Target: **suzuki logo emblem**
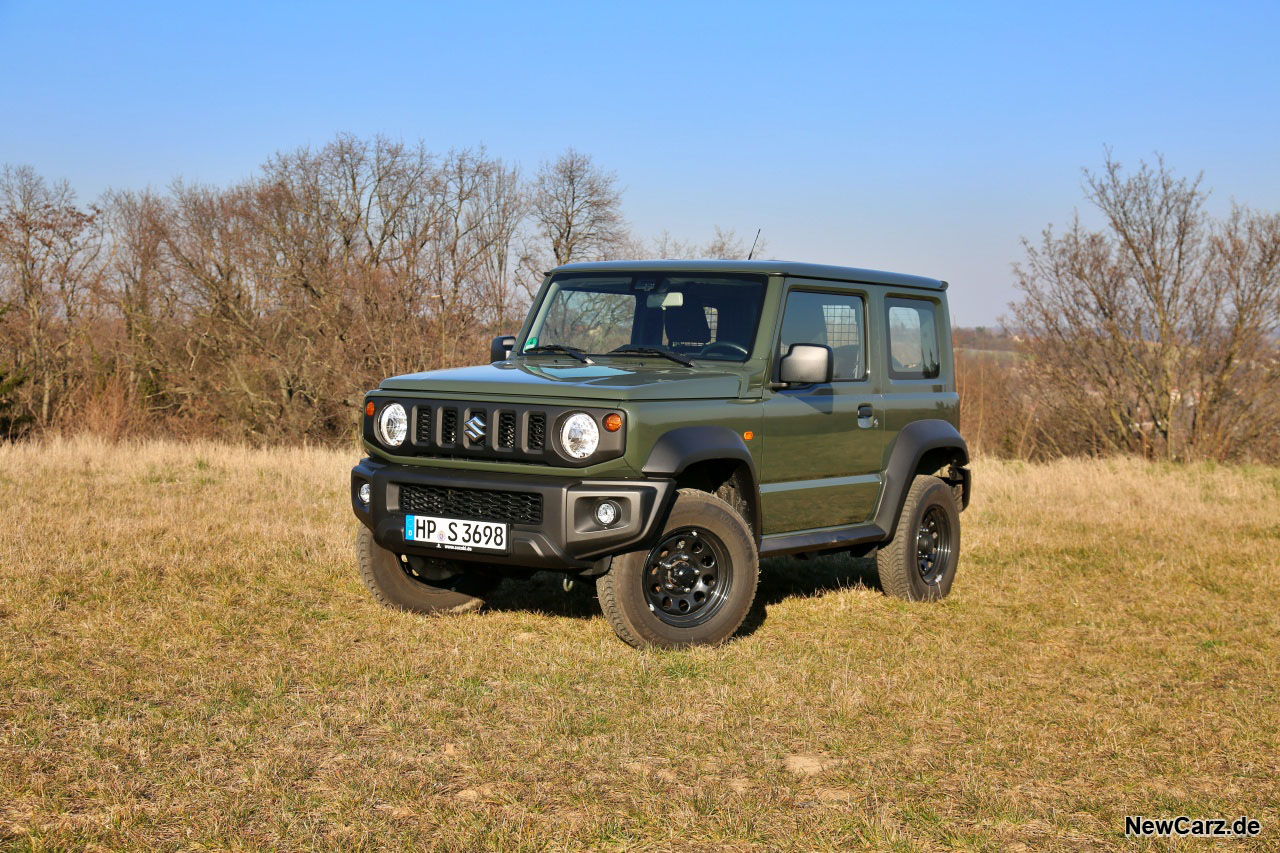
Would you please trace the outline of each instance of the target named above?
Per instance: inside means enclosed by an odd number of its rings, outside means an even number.
[[[475,414],[464,423],[464,432],[468,439],[473,443],[479,443],[485,436],[486,424],[483,418],[480,414]]]

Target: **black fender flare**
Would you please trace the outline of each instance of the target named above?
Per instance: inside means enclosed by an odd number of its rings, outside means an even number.
[[[747,501],[756,522],[754,534],[758,545],[761,535],[759,530],[761,515],[759,481],[755,462],[740,433],[723,426],[700,425],[675,428],[663,434],[654,444],[642,468],[644,476],[675,478],[692,465],[700,462],[728,460],[743,463],[747,468],[750,479],[750,487],[742,497]]]
[[[893,536],[909,489],[918,465],[931,450],[951,451],[950,463],[961,467],[969,462],[967,444],[954,425],[942,419],[926,419],[912,422],[902,429],[893,444],[884,472],[884,485],[875,517],[875,525],[885,532],[887,539]]]

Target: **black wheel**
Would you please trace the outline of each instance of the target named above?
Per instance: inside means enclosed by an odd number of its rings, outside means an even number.
[[[478,609],[502,580],[497,574],[468,568],[456,561],[432,560],[417,557],[405,558],[379,546],[374,540],[371,531],[362,525],[358,531],[356,547],[361,579],[379,603],[391,608],[422,613],[461,612]]]
[[[719,644],[734,634],[744,620],[754,600],[758,576],[758,554],[750,529],[739,513],[721,498],[701,491],[681,490],[655,547],[615,557],[608,573],[597,578],[597,591],[603,612],[620,638],[634,646],[676,647]]]
[[[960,527],[959,514],[952,489],[938,477],[923,476],[914,478],[892,539],[877,551],[877,566],[882,587],[887,595],[910,600],[939,600],[949,594],[956,572],[960,547]]]

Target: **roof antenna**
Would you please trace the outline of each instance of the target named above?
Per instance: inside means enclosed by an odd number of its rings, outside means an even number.
[[[758,229],[747,259],[748,261],[752,260],[757,243],[762,229]]]

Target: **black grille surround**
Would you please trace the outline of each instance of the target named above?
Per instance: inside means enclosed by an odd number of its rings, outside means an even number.
[[[407,513],[468,520],[477,520],[539,526],[543,519],[543,497],[540,493],[461,488],[408,484],[399,484],[399,509]]]
[[[573,468],[585,467],[622,456],[625,449],[626,415],[615,408],[547,406],[524,403],[505,404],[500,402],[412,398],[374,395],[368,399],[375,404],[375,415],[364,417],[364,438],[374,447],[392,456],[504,461]],[[596,422],[600,442],[595,453],[585,459],[574,459],[560,449],[559,434],[564,421],[574,413],[585,413]],[[385,445],[377,438],[372,426],[381,408],[393,401],[402,404],[409,413],[412,429],[408,440],[400,446]],[[604,428],[604,418],[610,414],[622,415],[623,428],[611,433]],[[471,438],[482,421],[482,436]]]

